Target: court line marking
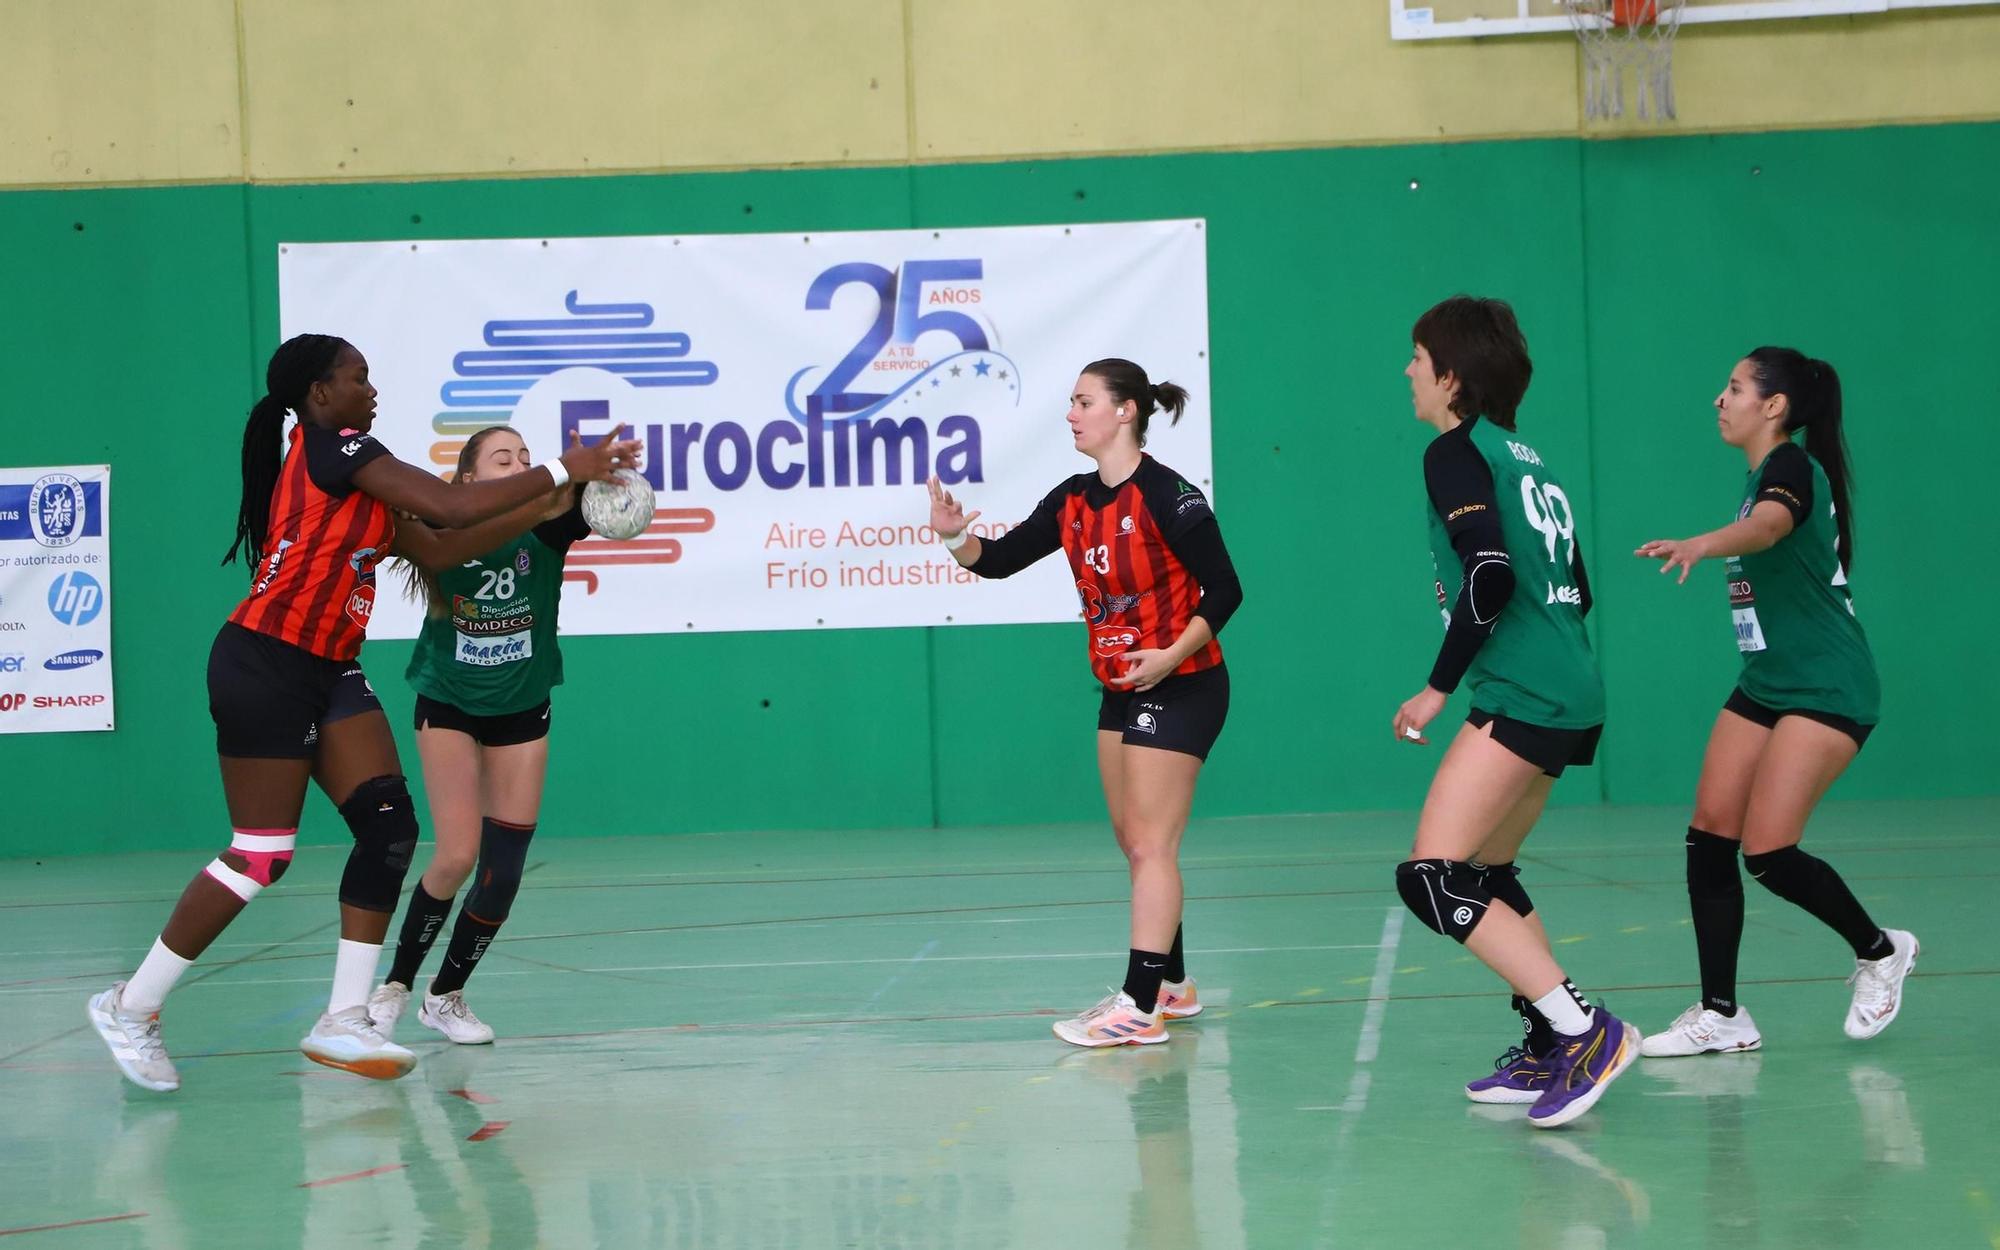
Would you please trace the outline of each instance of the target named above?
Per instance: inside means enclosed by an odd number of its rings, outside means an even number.
[[[124,1214],[89,1218],[49,1224],[0,1229],[0,1236],[6,1236],[63,1229],[143,1218],[147,1216],[148,1212],[134,1212]]]
[[[404,1163],[390,1164],[354,1173],[313,1181],[297,1183],[297,1188],[312,1188],[328,1186],[349,1181],[358,1180],[405,1169],[408,1165]]]
[[[522,888],[526,890],[636,888],[715,885],[751,886],[992,877],[1124,874],[1128,870],[1091,860],[1035,870],[975,863],[946,871],[923,873],[870,872],[802,877],[745,875],[741,869],[654,874],[619,874],[618,880],[554,877]],[[1183,858],[1181,871],[1238,871],[1350,866],[1380,861],[1380,851],[1359,850],[1323,858],[1303,860],[1271,860],[1253,856],[1211,856]],[[1658,849],[1633,849],[1623,841],[1596,844],[1537,843],[1532,861],[1558,871],[1573,872],[1571,867],[1542,861],[1552,856],[1621,859],[1680,859],[1683,851],[1678,841]],[[1839,849],[1843,855],[1991,850],[1992,841],[1977,839],[1930,843],[1886,843],[1881,839],[1846,839],[1816,837],[1814,846]],[[56,907],[175,902],[178,890],[113,896],[87,896],[0,903],[0,911]],[[337,883],[330,880],[325,886],[296,887],[284,897],[329,897],[337,894]],[[110,852],[79,859],[116,859],[156,854],[197,855],[196,851],[178,852]],[[1617,886],[1683,883],[1678,879],[1661,882],[1603,882]],[[329,843],[312,849],[335,851],[345,848]],[[659,840],[691,835],[641,835]],[[1948,879],[1923,877],[1867,879],[1906,880]],[[1,868],[20,861],[0,860]]]
[[[751,1032],[949,1022],[983,1022],[1058,1018],[1066,1013],[1050,1007],[1015,1011],[846,1018],[810,1018],[707,1023],[691,1022],[564,1033],[509,1034],[509,1049],[528,1049],[528,1043],[543,1042],[559,1043],[663,1034]],[[296,1055],[295,1046],[252,1050],[186,1053],[182,1059],[252,1058]],[[1492,1000],[1492,989],[1472,991],[1394,996],[1398,1002],[1424,1002],[1469,999]],[[1830,976],[1813,978],[1786,978],[1740,982],[1745,985],[1824,983],[1845,983],[1846,977]],[[1959,972],[1911,973],[1912,978],[1948,979],[1965,976],[2000,976],[2000,968]],[[1365,997],[1274,1003],[1278,1006],[1334,1006],[1368,1002]],[[1643,990],[1697,990],[1696,983],[1662,986],[1615,986],[1599,992]],[[29,1070],[31,1066],[0,1062],[0,1070]]]
[[[908,957],[898,957],[581,967],[555,966],[517,955],[496,944],[488,953],[568,974],[610,974],[640,972],[715,971],[911,963]],[[1008,953],[982,955],[926,956],[926,962],[1014,962],[1121,957],[1126,951],[1091,951],[1030,954]],[[1375,944],[1331,944],[1315,945],[1202,949],[1190,953],[1203,957],[1238,954],[1294,953],[1375,949]],[[0,987],[0,996],[74,993],[70,985],[18,983],[10,987]],[[319,983],[324,977],[233,979],[225,987]],[[483,977],[538,975],[534,970],[489,969]],[[74,978],[51,978],[50,981],[77,979],[96,974],[79,974]],[[198,983],[190,981],[175,992]],[[279,960],[262,960],[258,963],[273,963]]]

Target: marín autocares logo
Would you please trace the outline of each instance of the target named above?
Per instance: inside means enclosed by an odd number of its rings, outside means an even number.
[[[29,523],[36,542],[48,547],[66,547],[83,535],[87,519],[87,501],[82,482],[72,476],[58,473],[42,476],[31,486],[29,497]]]

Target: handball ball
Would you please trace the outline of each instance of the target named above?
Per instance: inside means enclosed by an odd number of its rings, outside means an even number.
[[[639,472],[630,468],[620,468],[609,479],[587,483],[582,491],[581,512],[588,527],[598,535],[615,540],[632,539],[645,532],[654,517],[655,497],[651,486]]]

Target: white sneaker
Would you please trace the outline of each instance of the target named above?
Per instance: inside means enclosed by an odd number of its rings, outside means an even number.
[[[370,995],[366,1005],[368,1016],[384,1038],[392,1038],[395,1028],[409,1001],[411,994],[409,987],[398,982],[386,981]]]
[[[1665,1031],[1644,1037],[1641,1044],[1641,1055],[1648,1057],[1679,1057],[1703,1054],[1755,1050],[1761,1047],[1761,1036],[1746,1008],[1739,1006],[1734,1017],[1726,1017],[1697,1003],[1684,1011]]]
[[[372,1079],[392,1081],[414,1069],[417,1059],[413,1052],[389,1040],[371,1021],[366,1006],[356,1006],[321,1016],[314,1028],[300,1043],[300,1048],[307,1058],[324,1065]]]
[[[418,1017],[420,1023],[442,1034],[451,1042],[467,1045],[489,1044],[495,1040],[494,1030],[478,1018],[465,1003],[462,988],[443,995],[425,994]]]
[[[1913,969],[1921,947],[1914,935],[1906,931],[1884,928],[1884,932],[1892,946],[1892,954],[1879,960],[1857,960],[1854,972],[1849,979],[1853,994],[1844,1027],[1846,1034],[1855,1039],[1871,1038],[1885,1029],[1899,1014],[1903,982]]]
[[[91,997],[88,1002],[88,1016],[97,1033],[106,1044],[122,1074],[133,1083],[150,1091],[169,1092],[179,1089],[178,1073],[168,1056],[161,1039],[158,1013],[127,1012],[121,1003],[126,982],[117,982],[109,989]]]
[[[1052,1027],[1056,1035],[1066,1042],[1083,1047],[1099,1047],[1119,1045],[1149,1045],[1167,1042],[1169,1038],[1162,1014],[1139,1012],[1132,997],[1118,989],[1087,1011],[1074,1018],[1056,1022]]]

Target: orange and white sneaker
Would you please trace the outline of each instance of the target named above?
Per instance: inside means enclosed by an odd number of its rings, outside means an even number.
[[[1058,1037],[1071,1044],[1084,1047],[1101,1047],[1123,1045],[1147,1045],[1166,1042],[1169,1038],[1160,1012],[1146,1013],[1138,1010],[1133,999],[1122,991],[1115,991],[1089,1010],[1074,1018],[1054,1023],[1053,1030]]]
[[[1198,998],[1196,984],[1193,977],[1179,983],[1163,982],[1160,988],[1158,1002],[1159,1014],[1168,1019],[1183,1019],[1199,1015],[1203,1008]]]

